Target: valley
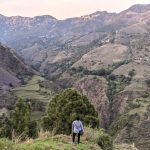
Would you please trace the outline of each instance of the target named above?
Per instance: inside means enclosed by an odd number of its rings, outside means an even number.
[[[150,4],[146,5],[136,5],[132,6],[126,10],[119,13],[111,13],[104,11],[100,12],[96,12],[92,14],[79,17],[59,20],[49,15],[33,17],[34,18],[17,16],[13,17],[7,17],[0,14],[0,42],[2,43],[0,46],[0,108],[5,112],[12,109],[16,101],[17,97],[21,97],[31,102],[32,110],[32,117],[38,121],[44,116],[48,105],[53,96],[63,90],[69,88],[75,88],[81,94],[86,95],[90,102],[98,113],[99,124],[113,137],[114,143],[119,145],[124,143],[133,144],[141,150],[145,150],[150,148],[149,135],[148,133],[150,129],[149,125],[150,111]]]

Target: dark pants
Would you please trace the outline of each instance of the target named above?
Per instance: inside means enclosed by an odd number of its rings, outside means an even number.
[[[73,133],[73,139],[72,139],[74,143],[75,141],[75,136],[78,135],[78,145],[80,142],[80,133]]]

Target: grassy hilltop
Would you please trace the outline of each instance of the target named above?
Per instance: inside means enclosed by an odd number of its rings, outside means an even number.
[[[35,140],[31,139],[29,139],[24,142],[19,142],[19,139],[14,140],[14,142],[10,141],[6,139],[0,139],[0,150],[102,150],[98,145],[98,144],[94,143],[97,141],[92,141],[92,139],[87,139],[89,138],[89,134],[87,130],[85,134],[81,138],[81,142],[78,146],[78,144],[72,144],[71,141],[71,136],[61,135],[57,135],[53,136],[48,133],[41,133],[39,134],[39,138]],[[115,145],[113,146],[113,150],[137,150],[133,145],[123,144],[119,145]],[[106,150],[105,148],[104,150]]]

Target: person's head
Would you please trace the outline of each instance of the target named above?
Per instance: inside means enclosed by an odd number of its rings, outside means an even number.
[[[79,121],[80,119],[78,115],[76,119],[77,120]]]

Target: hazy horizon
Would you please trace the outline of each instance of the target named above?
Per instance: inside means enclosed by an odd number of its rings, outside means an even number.
[[[38,0],[40,1],[34,0],[0,0],[0,14],[7,16],[16,16],[31,17],[43,15],[50,15],[58,19],[64,19],[74,17],[78,17],[96,12],[97,11],[102,11],[115,12],[117,13],[122,11],[126,9],[135,4],[150,4],[149,0],[128,0],[124,1],[116,0],[104,0],[106,1],[100,0],[54,0],[56,1],[48,0]]]

